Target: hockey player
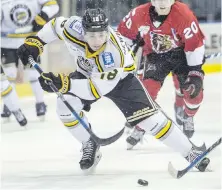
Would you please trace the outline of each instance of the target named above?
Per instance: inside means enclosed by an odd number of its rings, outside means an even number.
[[[2,0],[1,3],[1,58],[3,67],[5,74],[8,78],[13,86],[14,86],[15,81],[17,73],[18,59],[16,52],[17,48],[23,43],[25,39],[24,36],[31,34],[40,30],[47,21],[54,16],[58,12],[59,8],[57,4],[56,0]],[[46,106],[44,102],[43,95],[43,91],[38,81],[38,73],[32,68],[26,68],[28,76],[29,81],[36,99],[36,110],[37,116],[44,116],[46,111]],[[6,118],[10,118],[11,113],[5,104],[2,112],[1,117]]]
[[[199,26],[196,18],[186,4],[172,0],[151,0],[151,2],[137,7],[130,12],[121,22],[118,27],[119,32],[128,39],[135,40],[138,32],[139,31],[145,42],[143,49],[143,54],[145,62],[142,81],[154,101],[156,98],[158,93],[162,86],[167,75],[171,72],[173,73],[173,78],[175,89],[176,87],[175,114],[177,123],[182,126],[184,134],[190,138],[193,136],[194,130],[194,123],[193,118],[199,108],[203,98],[203,85],[204,73],[202,69],[202,66],[204,62],[204,36]],[[139,142],[144,134],[144,131],[135,126],[134,132],[126,141],[133,146]]]
[[[132,73],[135,69],[134,57],[120,34],[115,32],[108,24],[108,19],[105,14],[101,9],[88,9],[82,18],[75,16],[68,18],[60,17],[53,19],[49,22],[38,32],[36,36],[31,36],[27,38],[22,46],[18,50],[18,54],[24,65],[26,65],[31,54],[36,61],[43,51],[44,45],[59,39],[64,41],[71,55],[77,57],[77,70],[68,76],[62,73],[56,74],[51,72],[42,74],[39,78],[40,83],[43,89],[48,92],[53,92],[47,82],[53,82],[60,92],[64,94],[64,97],[85,122],[90,126],[90,124],[82,110],[85,103],[92,103],[104,96],[111,99],[122,112],[131,125],[136,125],[153,135],[157,139],[175,150],[180,152],[183,157],[190,161],[197,157],[199,153],[195,149],[187,138],[169,118],[168,120],[161,111],[157,109],[152,99],[145,91],[143,86],[134,74]],[[80,163],[81,170],[91,170],[99,161],[102,155],[99,151],[99,147],[90,136],[89,134],[59,98],[57,100],[57,112],[61,120],[73,136],[83,144],[83,154]],[[204,171],[210,161],[206,157],[197,167],[200,171]]]
[[[7,79],[1,66],[1,97],[3,101],[5,104],[13,114],[21,126],[25,126],[27,123],[27,121],[21,110],[19,106],[18,99],[18,97],[16,93],[14,88],[11,85]]]

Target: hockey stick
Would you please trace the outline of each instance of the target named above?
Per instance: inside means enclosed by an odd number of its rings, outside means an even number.
[[[214,54],[205,55],[205,59],[211,59],[218,58],[222,56],[222,53],[212,53]]]
[[[185,169],[181,170],[176,170],[172,164],[173,163],[169,162],[168,167],[168,171],[173,177],[178,179],[182,177],[191,169],[197,164],[208,154],[213,150],[219,145],[221,144],[222,138],[218,138],[220,139],[217,141],[212,145],[204,152],[191,162],[189,166],[188,165]]]
[[[52,82],[48,82],[48,84],[51,88],[63,102],[72,113],[75,117],[81,124],[89,133],[90,134],[92,139],[99,145],[101,146],[105,146],[111,144],[116,141],[121,137],[124,132],[125,127],[124,127],[116,134],[115,135],[108,138],[100,138],[96,136],[83,120],[76,112],[72,107],[65,99],[62,93],[60,93],[56,87]],[[39,66],[34,60],[32,56],[29,56],[28,60],[31,65],[38,71],[40,75],[44,72],[43,71]]]
[[[32,30],[33,26],[29,25],[29,26],[24,27],[9,31],[10,32],[1,32],[1,37],[14,38],[25,38],[31,35],[34,35],[38,32],[32,32]]]

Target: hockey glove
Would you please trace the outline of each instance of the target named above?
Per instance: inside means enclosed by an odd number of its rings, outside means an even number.
[[[32,23],[33,27],[33,32],[37,32],[42,29],[45,24],[49,21],[49,17],[48,16],[45,12],[42,11],[37,15],[36,16]]]
[[[17,51],[17,53],[23,64],[24,65],[26,66],[28,63],[28,59],[30,55],[34,58],[35,61],[37,61],[38,56],[42,54],[43,50],[43,46],[47,43],[44,43],[41,39],[36,36],[30,36],[26,38],[24,44],[19,47]]]
[[[188,93],[191,99],[197,97],[202,89],[203,89],[203,83],[204,75],[203,71],[190,71],[188,74],[188,76],[182,88],[183,88],[184,93]]]
[[[131,40],[133,41],[133,45],[138,44],[139,47],[143,47],[145,44],[145,42],[143,38],[140,33],[141,32],[138,32],[135,39]]]
[[[53,92],[49,84],[51,82],[56,86],[59,91],[59,92],[63,93],[67,93],[69,91],[70,87],[70,80],[69,76],[66,75],[62,73],[61,74],[57,74],[50,72],[48,73],[42,73],[40,77],[38,78],[41,86],[43,90],[49,92]]]

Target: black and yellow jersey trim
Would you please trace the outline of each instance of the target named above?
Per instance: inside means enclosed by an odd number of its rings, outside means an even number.
[[[86,45],[86,57],[89,58],[95,57],[99,55],[103,50],[104,52],[105,46],[106,48],[106,43],[104,43],[100,49],[92,53],[89,51],[88,45]]]
[[[95,61],[96,64],[99,72],[104,72],[104,71],[100,63],[99,59],[99,55],[98,55],[94,57]]]
[[[1,91],[1,96],[5,96],[11,92],[13,88],[12,88],[11,84],[7,89],[2,92]]]
[[[77,120],[75,120],[71,122],[64,122],[64,125],[67,127],[74,127],[80,122]],[[82,111],[81,111],[79,115],[81,119],[82,117],[83,119],[84,113]]]
[[[56,18],[54,18],[51,20],[51,24],[54,30],[54,32],[60,40],[65,40],[56,32],[55,28]]]
[[[98,92],[98,91],[93,83],[91,79],[89,79],[89,83],[91,92],[93,96],[97,99],[99,99],[101,97]]]
[[[85,42],[80,40],[73,36],[64,28],[63,33],[65,37],[73,43],[74,43],[80,46],[85,49],[86,47],[86,43]]]
[[[116,45],[119,51],[121,59],[121,62],[120,67],[123,67],[124,65],[124,55],[122,50],[117,41],[112,33],[110,33],[110,38],[112,42]]]
[[[172,125],[172,121],[170,120],[168,120],[167,123],[155,136],[156,139],[159,139],[165,135],[170,129]]]

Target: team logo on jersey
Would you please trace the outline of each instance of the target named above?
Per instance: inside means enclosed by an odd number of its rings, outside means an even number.
[[[17,5],[13,7],[10,11],[10,17],[13,22],[16,26],[22,27],[27,25],[31,19],[31,11],[28,6],[27,6],[23,4],[17,4]]]
[[[107,52],[103,52],[105,53],[102,53],[103,62],[105,67],[108,68],[115,66],[114,61],[112,54],[113,53]]]
[[[177,47],[177,46],[174,41],[171,37],[172,36],[160,34],[152,32],[150,32],[151,42],[153,50],[157,53],[164,53],[170,51],[172,49]]]
[[[75,20],[70,24],[69,28],[70,28],[75,31],[79,34],[81,35],[84,34],[83,28],[82,27],[82,23],[80,22],[81,21]]]
[[[85,57],[79,56],[77,58],[77,65],[83,70],[88,73],[92,72],[93,67],[89,60],[84,58]]]

